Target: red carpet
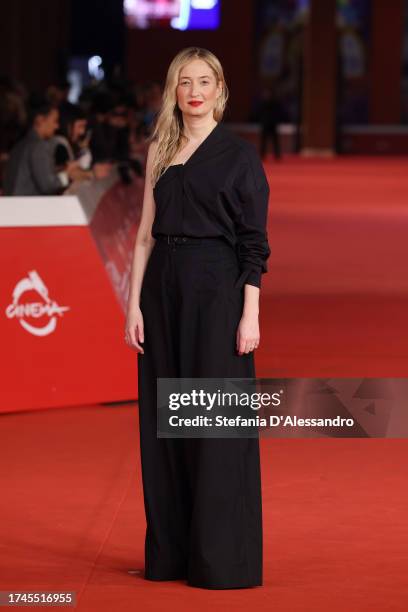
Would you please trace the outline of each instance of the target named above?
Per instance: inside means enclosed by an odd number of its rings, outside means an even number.
[[[407,488],[408,440],[354,439],[262,440],[262,467],[264,523],[264,587],[216,592],[188,587],[182,581],[157,583],[143,580],[144,517],[139,458],[137,406],[74,408],[1,415],[1,441],[0,590],[74,590],[79,598],[77,609],[85,612],[159,610],[169,607],[183,611],[210,608],[215,610],[342,611],[405,610],[408,597],[406,570],[408,563]],[[261,312],[261,345],[256,355],[258,376],[407,376],[408,334],[407,330],[408,294],[407,262],[408,186],[404,161],[378,158],[328,161],[294,160],[268,165],[271,188],[270,231],[271,246],[270,273],[263,277]]]
[[[407,493],[408,445],[407,440],[262,440],[264,531],[264,586],[248,590],[210,591],[188,587],[182,581],[155,583],[143,580],[144,519],[141,492],[136,406],[63,409],[2,416],[2,480],[0,590],[75,590],[79,598],[79,610],[86,612],[177,609],[184,612],[211,607],[216,610],[343,611],[405,610],[408,593],[406,570],[408,559]]]
[[[408,375],[408,327],[405,323],[408,309],[408,194],[407,163],[399,158],[342,158],[334,160],[320,160],[291,158],[282,163],[266,165],[271,189],[269,235],[272,254],[269,261],[269,272],[262,278],[261,327],[261,344],[256,356],[258,376],[404,377]]]

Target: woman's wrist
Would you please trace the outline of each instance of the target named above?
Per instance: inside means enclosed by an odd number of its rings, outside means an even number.
[[[246,319],[257,319],[259,316],[259,310],[257,310],[249,308],[244,308],[243,310],[242,317]]]
[[[138,295],[134,294],[134,295],[129,296],[127,304],[127,312],[130,313],[136,309],[140,308],[140,300]]]
[[[260,289],[252,285],[245,284],[244,288],[245,294],[243,313],[244,317],[257,317],[259,314],[259,297]]]

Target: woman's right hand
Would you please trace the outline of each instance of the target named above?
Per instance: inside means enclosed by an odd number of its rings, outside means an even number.
[[[144,348],[139,344],[144,342],[144,327],[143,316],[139,306],[127,314],[125,330],[125,340],[129,347],[134,349],[138,352],[144,354]]]

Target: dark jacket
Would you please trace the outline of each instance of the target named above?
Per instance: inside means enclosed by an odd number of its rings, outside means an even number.
[[[23,139],[16,144],[12,150],[5,169],[4,186],[4,195],[27,196],[48,195],[52,195],[60,193],[64,186],[56,171],[53,156],[53,150],[50,141],[44,140],[40,138],[34,129],[31,129]]]
[[[262,273],[267,272],[267,260],[270,254],[267,232],[268,203],[270,190],[260,158],[254,145],[236,135],[221,122],[215,127],[184,164],[170,165],[155,184],[153,191],[156,208],[156,213],[152,228],[152,237],[160,234],[205,237],[222,236],[236,249],[242,272],[235,286],[242,287],[245,283],[260,287]]]

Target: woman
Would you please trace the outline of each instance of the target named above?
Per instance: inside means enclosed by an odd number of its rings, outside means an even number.
[[[128,345],[138,350],[139,412],[142,476],[147,527],[145,545],[145,578],[152,580],[186,579],[191,586],[213,589],[248,587],[262,584],[262,511],[258,438],[157,438],[156,378],[255,377],[253,350],[259,346],[259,296],[262,273],[267,271],[266,261],[270,253],[266,230],[269,187],[255,147],[236,136],[221,121],[228,92],[220,62],[210,51],[193,47],[180,51],[169,66],[163,97],[148,152],[142,216],[137,236],[131,274],[125,337]]]
[[[55,163],[57,167],[63,167],[69,162],[74,161],[78,161],[78,168],[83,171],[84,178],[88,178],[86,171],[89,170],[92,164],[92,157],[89,147],[89,137],[87,134],[87,119],[85,114],[78,106],[70,105],[60,116],[60,128],[53,138]]]

